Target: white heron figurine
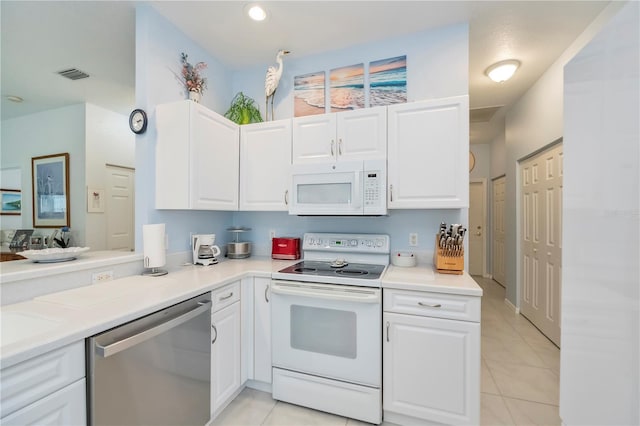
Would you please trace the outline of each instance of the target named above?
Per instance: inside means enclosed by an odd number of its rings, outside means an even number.
[[[277,70],[274,66],[270,66],[267,71],[265,81],[266,108],[265,109],[265,121],[269,121],[268,117],[269,117],[268,111],[269,107],[269,99],[271,99],[271,120],[274,120],[273,105],[274,98],[283,70],[283,62],[282,57],[291,52],[280,49],[276,56],[276,61],[278,65]]]

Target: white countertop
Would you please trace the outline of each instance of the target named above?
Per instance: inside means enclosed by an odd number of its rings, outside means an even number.
[[[83,339],[187,299],[249,276],[270,277],[272,273],[299,261],[253,257],[248,259],[226,260],[208,267],[188,265],[161,277],[152,277],[137,275],[41,296],[25,302],[2,306],[0,310],[0,321],[2,328],[0,339],[0,367],[4,368],[43,353]],[[401,268],[390,265],[382,280],[383,288],[393,288],[481,296],[482,290],[469,275],[450,275],[434,274],[430,265],[407,268]],[[19,266],[14,269],[13,274],[38,274],[25,270],[21,270]],[[100,262],[101,258],[85,259],[89,262]],[[5,268],[1,273],[5,280]]]

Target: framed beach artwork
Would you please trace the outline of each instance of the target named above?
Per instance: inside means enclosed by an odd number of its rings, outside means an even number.
[[[21,190],[5,189],[0,189],[0,196],[1,206],[0,215],[21,215],[21,205],[22,197]]]
[[[389,105],[407,102],[406,71],[406,55],[370,62],[369,70],[369,83],[370,91],[369,102],[371,107]]]
[[[357,64],[330,70],[330,102],[331,112],[335,112],[365,108],[364,75],[364,64]]]
[[[294,77],[294,116],[299,117],[320,114],[325,114],[325,71],[301,75]]]
[[[32,158],[33,219],[33,226],[41,228],[56,228],[70,225],[69,212],[70,208],[69,191],[69,153],[50,155]]]

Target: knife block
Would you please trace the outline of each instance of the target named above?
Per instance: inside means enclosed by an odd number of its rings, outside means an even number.
[[[434,265],[438,273],[449,274],[462,275],[464,268],[464,248],[462,247],[456,252],[440,248],[438,235],[437,234],[435,240],[434,261]]]

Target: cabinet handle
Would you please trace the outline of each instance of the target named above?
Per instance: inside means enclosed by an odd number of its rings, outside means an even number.
[[[426,304],[422,302],[418,302],[418,305],[425,307],[438,308],[442,307],[441,306],[441,304]]]
[[[390,200],[392,203],[393,199],[393,186],[391,183],[390,188]]]
[[[386,324],[386,341],[388,342],[390,341],[389,334],[389,330],[390,324],[388,321]]]
[[[331,155],[333,156],[335,155],[334,150],[335,141],[333,140],[331,140]]]
[[[212,328],[215,333],[215,337],[212,340],[212,344],[214,344],[217,339],[217,330],[215,326],[215,325],[212,324]]]
[[[342,155],[342,140],[340,137],[338,145],[338,151],[339,155]]]
[[[268,304],[269,302],[268,294],[269,286],[268,284],[265,288],[264,296],[265,298],[265,300]]]
[[[285,190],[284,199],[285,205],[288,205],[288,196],[289,190],[287,190],[289,189]]]
[[[228,295],[224,296],[219,299],[220,301],[229,299],[230,298],[233,296],[233,292],[229,293]]]

